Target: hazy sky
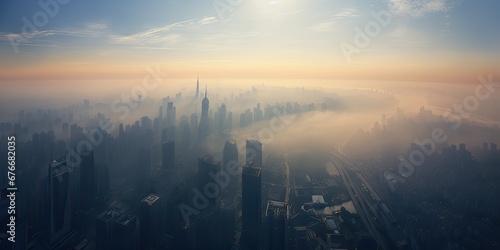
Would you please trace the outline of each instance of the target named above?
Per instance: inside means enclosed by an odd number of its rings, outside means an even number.
[[[0,82],[43,80],[130,79],[143,77],[148,65],[160,64],[172,78],[194,78],[198,72],[206,79],[235,78],[303,78],[474,82],[479,74],[500,73],[500,1],[492,0],[463,1],[457,0],[207,0],[152,0],[148,1],[116,0],[101,1],[95,0],[41,0],[40,3],[50,3],[47,9],[37,1],[19,0],[2,0],[0,6]],[[391,19],[386,26],[378,22],[372,13],[390,10]],[[355,42],[358,27],[370,40],[361,45]],[[348,60],[346,51],[354,51]]]

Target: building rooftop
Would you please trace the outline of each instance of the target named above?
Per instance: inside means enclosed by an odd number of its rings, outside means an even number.
[[[276,201],[275,201],[269,200],[266,207],[266,214],[264,215],[268,216],[272,213],[274,213],[274,215],[281,215],[285,216],[285,218],[289,219],[290,217],[290,213],[288,204],[286,202]]]
[[[244,175],[250,175],[260,177],[261,173],[261,168],[259,167],[244,167],[242,171]]]
[[[150,206],[154,204],[154,203],[160,199],[160,196],[156,194],[152,193],[150,194],[145,198],[141,201],[146,203]]]
[[[199,158],[200,160],[210,164],[213,165],[217,166],[221,165],[221,160],[214,156],[210,154],[207,154]]]
[[[97,216],[98,219],[105,222],[109,222],[110,221],[114,218],[119,214],[117,211],[109,210],[107,210]]]
[[[115,220],[116,223],[122,225],[122,226],[126,226],[131,223],[135,223],[135,216],[133,215],[127,214],[123,214],[123,215],[119,217],[119,218]]]
[[[324,197],[321,195],[312,195],[312,202],[315,203],[321,203],[319,204],[325,203]]]

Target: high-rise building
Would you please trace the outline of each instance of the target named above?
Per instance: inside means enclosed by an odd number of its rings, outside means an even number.
[[[103,250],[112,249],[114,242],[114,221],[120,213],[112,210],[106,210],[97,216],[96,221],[96,250]]]
[[[47,203],[47,210],[46,239],[46,243],[50,248],[56,246],[63,241],[66,237],[70,235],[72,231],[72,213],[73,213],[71,205],[73,197],[71,190],[72,184],[74,180],[74,172],[67,164],[66,160],[61,160],[59,161],[55,161],[49,164],[47,184],[48,184]]]
[[[114,221],[114,231],[113,235],[114,241],[114,249],[127,250],[134,250],[139,249],[139,234],[137,224],[137,220],[135,216],[130,214],[125,213],[120,216]]]
[[[209,107],[209,101],[207,97],[207,90],[205,90],[205,96],[203,100],[202,101],[202,112],[198,129],[198,140],[201,142],[205,141],[205,140],[208,136],[210,132],[209,121],[208,113]]]
[[[197,249],[230,249],[233,242],[235,229],[234,226],[234,216],[226,211],[214,205],[209,205],[201,212],[196,221],[196,245]]]
[[[96,205],[97,207],[101,207],[105,205],[108,200],[109,196],[110,180],[110,174],[108,165],[103,165],[99,167],[97,167],[97,173],[98,173],[97,177],[96,194]]]
[[[258,103],[256,107],[254,109],[254,121],[257,122],[261,121],[263,118],[263,113],[260,106],[260,103]]]
[[[203,156],[198,159],[198,190],[208,198],[210,204],[215,204],[217,197],[216,197],[220,191],[218,185],[213,177],[220,172],[221,168],[221,161],[217,158],[209,154]]]
[[[231,164],[238,164],[238,151],[236,141],[232,139],[226,141],[223,150],[223,158],[222,162],[223,170],[227,171],[228,165]]]
[[[167,169],[173,169],[175,166],[175,142],[171,140],[167,141],[162,143],[162,167],[164,170]]]
[[[191,128],[191,136],[193,139],[194,141],[197,137],[197,133],[198,129],[197,130],[198,122],[198,115],[196,113],[192,113],[190,117],[189,123]]]
[[[149,148],[140,148],[138,152],[138,155],[135,172],[136,170],[136,182],[138,193],[140,197],[143,197],[149,193],[149,188],[151,169],[151,152]]]
[[[168,102],[167,107],[167,124],[169,128],[175,126],[176,124],[176,108],[173,104],[173,102]]]
[[[144,198],[141,202],[140,223],[140,249],[147,249],[152,246],[153,246],[155,242],[163,232],[164,229],[163,224],[163,217],[164,207],[162,203],[161,197],[157,194],[151,193]]]
[[[266,234],[266,242],[268,246],[268,249],[276,249],[278,250],[283,249],[288,249],[288,223],[290,215],[288,203],[277,201],[268,201],[265,214],[267,226]]]
[[[256,249],[260,248],[261,220],[261,168],[248,166],[243,168],[242,173],[242,232],[240,241],[240,245],[247,247],[251,249]]]
[[[257,140],[247,140],[246,143],[246,165],[250,166],[261,167],[262,167],[262,144]]]
[[[152,129],[152,121],[149,117],[145,116],[144,115],[141,119],[141,125],[142,129]]]
[[[232,130],[232,112],[228,112],[226,123],[226,127],[228,130]]]
[[[80,176],[81,174],[80,183],[80,207],[83,211],[87,211],[94,206],[94,201],[96,194],[95,168],[94,159],[94,154],[93,150],[85,150],[85,152],[82,152],[82,160],[80,166]]]
[[[199,76],[198,74],[197,79],[196,92],[195,97],[196,102],[199,98]]]
[[[159,106],[159,113],[158,117],[160,130],[164,128],[161,126],[163,123],[163,106]]]
[[[225,131],[226,129],[227,110],[225,104],[223,103],[220,108],[218,114],[219,115],[218,128],[219,133],[221,133]]]

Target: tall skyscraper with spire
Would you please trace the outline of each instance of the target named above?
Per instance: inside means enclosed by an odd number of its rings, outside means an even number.
[[[199,98],[199,75],[198,73],[197,80],[196,92],[195,99],[198,100]]]
[[[203,100],[202,101],[202,112],[198,129],[198,139],[200,142],[205,140],[208,136],[210,131],[209,124],[208,112],[209,108],[209,101],[207,97],[207,87],[205,91],[205,96]]]

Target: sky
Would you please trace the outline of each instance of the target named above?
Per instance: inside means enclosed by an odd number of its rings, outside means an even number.
[[[150,65],[161,65],[171,78],[194,79],[198,73],[205,79],[251,79],[255,78],[380,80],[395,81],[457,82],[477,82],[477,76],[487,74],[500,75],[500,1],[490,0],[270,0],[154,0],[147,1],[119,0],[100,1],[96,0],[2,0],[0,6],[0,83],[74,80],[141,79]]]

